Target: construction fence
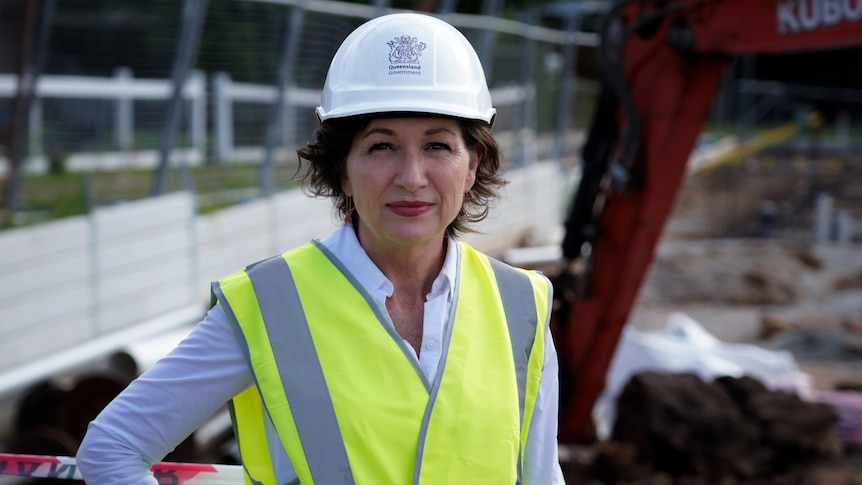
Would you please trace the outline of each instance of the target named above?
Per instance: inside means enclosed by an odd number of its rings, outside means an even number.
[[[314,112],[332,55],[349,32],[374,16],[398,10],[381,1],[366,4],[319,0],[159,0],[147,2],[116,0],[85,5],[75,0],[55,0],[45,30],[41,72],[33,81],[33,97],[29,111],[27,156],[21,163],[22,171],[79,168],[82,153],[103,160],[92,169],[135,161],[140,164],[197,164],[209,162],[292,163],[295,146],[309,139],[318,122]],[[481,14],[460,13],[455,2],[443,2],[430,12],[445,17],[472,42],[481,56],[498,114],[494,131],[507,146],[507,162],[518,166],[549,155],[559,159],[573,156],[576,148],[565,142],[566,135],[587,125],[597,91],[596,82],[578,78],[576,66],[580,52],[598,44],[594,33],[581,31],[582,20],[601,7],[589,6],[563,14],[538,5],[504,9],[503,2],[484,1]],[[20,90],[17,72],[0,73],[0,135],[12,130],[13,103]],[[164,160],[166,149],[185,149],[179,160]]]

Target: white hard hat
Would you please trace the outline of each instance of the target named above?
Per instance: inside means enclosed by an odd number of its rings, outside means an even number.
[[[316,110],[319,120],[324,120],[358,115],[393,112],[427,113],[481,120],[491,124],[495,115],[483,70],[477,54],[467,39],[455,28],[444,21],[429,15],[410,13],[396,13],[375,18],[361,25],[345,39],[332,60],[321,96],[321,104]]]

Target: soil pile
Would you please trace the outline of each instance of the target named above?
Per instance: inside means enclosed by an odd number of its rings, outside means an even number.
[[[611,439],[589,449],[585,448],[565,465],[568,483],[589,484],[688,485],[715,484],[736,485],[862,485],[862,472],[846,452],[836,432],[837,417],[833,408],[825,404],[805,401],[793,394],[768,390],[755,379],[723,377],[709,383],[692,374],[641,373],[632,378],[619,397],[616,422]]]

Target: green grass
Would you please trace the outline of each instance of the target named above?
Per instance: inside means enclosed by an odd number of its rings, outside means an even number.
[[[155,170],[119,170],[117,171],[69,172],[39,175],[26,175],[21,181],[16,211],[0,228],[18,227],[61,218],[85,214],[96,207],[110,206],[117,203],[143,199],[149,197],[155,180]],[[224,164],[190,168],[186,174],[180,169],[170,169],[165,181],[165,193],[188,189],[198,194],[199,209],[200,213],[207,213],[242,201],[261,196],[262,192],[258,187],[258,165]],[[279,191],[299,185],[292,179],[297,167],[281,165],[274,167],[273,188]]]

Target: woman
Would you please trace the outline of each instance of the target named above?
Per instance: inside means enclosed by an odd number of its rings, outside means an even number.
[[[418,14],[393,14],[369,21],[347,37],[332,61],[317,114],[321,121],[313,142],[297,151],[306,168],[303,182],[312,193],[331,197],[346,222],[331,235],[254,264],[213,284],[214,307],[184,342],[129,386],[92,423],[76,458],[88,483],[155,484],[148,470],[229,399],[247,483],[390,484],[562,484],[557,454],[557,362],[549,330],[550,285],[544,276],[504,265],[453,239],[472,222],[482,220],[503,181],[497,174],[501,157],[490,130],[495,113],[476,52],[458,31],[441,20]]]

